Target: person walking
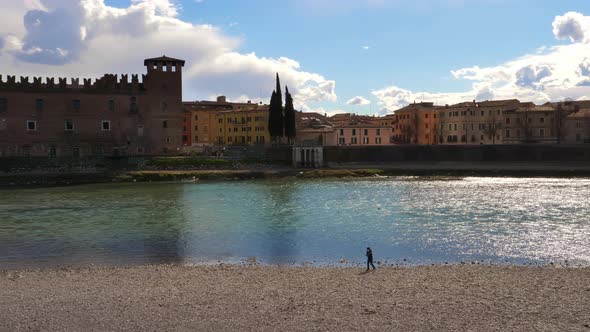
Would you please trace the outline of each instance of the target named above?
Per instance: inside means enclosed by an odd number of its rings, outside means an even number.
[[[367,259],[367,271],[369,271],[369,265],[372,266],[372,269],[375,270],[375,266],[373,264],[373,255],[372,251],[370,247],[367,247],[366,253]]]

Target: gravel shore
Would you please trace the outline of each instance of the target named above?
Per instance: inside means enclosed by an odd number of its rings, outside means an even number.
[[[31,271],[0,271],[0,331],[300,331],[328,330],[341,331],[361,330],[402,331],[446,330],[463,331],[590,331],[590,268],[576,269],[549,267],[538,268],[507,266],[462,266],[386,267],[367,273],[358,268],[277,267],[269,266],[240,266],[223,265],[190,267],[176,266],[148,266],[124,268],[71,268]]]

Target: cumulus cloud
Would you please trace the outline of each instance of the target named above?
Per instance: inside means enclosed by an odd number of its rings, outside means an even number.
[[[553,31],[556,38],[570,40],[570,44],[560,45],[540,48],[536,53],[525,55],[497,66],[485,67],[474,66],[450,71],[455,79],[472,81],[472,87],[468,91],[448,93],[417,92],[406,90],[396,86],[387,87],[373,91],[373,95],[378,98],[380,107],[389,111],[393,111],[415,101],[430,101],[441,105],[473,100],[506,99],[516,98],[525,101],[531,101],[537,103],[562,100],[569,98],[575,101],[590,94],[590,40],[590,17],[577,13],[571,12],[561,16],[557,16],[553,23]]]
[[[585,41],[588,31],[589,18],[579,13],[575,12],[569,12],[561,16],[557,16],[553,23],[553,32],[556,38],[561,40],[568,39],[572,42],[580,42]]]
[[[358,106],[363,106],[368,105],[371,103],[370,100],[364,98],[360,96],[359,96],[352,98],[346,102],[347,105]]]
[[[236,51],[243,40],[229,35],[219,27],[182,21],[178,17],[179,7],[174,0],[134,0],[125,8],[117,8],[106,5],[103,0],[21,0],[0,0],[0,7],[9,9],[10,15],[0,12],[0,19],[16,16],[21,18],[0,26],[0,72],[8,74],[42,76],[99,77],[106,73],[144,73],[143,59],[163,55],[186,59],[184,71],[184,99],[189,100],[223,94],[231,98],[246,98],[267,102],[274,87],[274,75],[277,71],[281,76],[282,83],[288,85],[294,95],[296,107],[317,101],[336,101],[335,82],[319,74],[305,71],[297,61],[285,57],[277,58],[259,57],[255,53],[243,54]]]

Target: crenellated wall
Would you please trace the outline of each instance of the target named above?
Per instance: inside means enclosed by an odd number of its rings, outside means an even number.
[[[9,75],[5,78],[0,74],[0,91],[13,92],[13,91],[24,92],[53,92],[57,93],[68,92],[91,93],[118,93],[122,94],[139,93],[146,91],[145,84],[147,81],[147,75],[143,74],[140,81],[139,74],[132,74],[130,82],[128,74],[117,75],[113,74],[105,74],[100,78],[93,81],[89,78],[70,78],[68,83],[68,78],[43,77],[35,77],[21,76],[18,81],[16,75]]]

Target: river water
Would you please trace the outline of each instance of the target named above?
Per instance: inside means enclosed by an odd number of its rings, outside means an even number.
[[[454,263],[482,260],[489,263],[546,264],[554,261],[590,265],[590,179],[524,178],[459,178],[396,177],[358,180],[263,180],[236,182],[100,184],[68,187],[0,190],[0,268],[25,268],[64,265],[128,265],[152,263],[183,263],[240,262],[254,257],[258,262],[274,264],[332,264],[344,260],[352,264],[363,262],[365,247],[372,246],[376,261],[407,264]]]

